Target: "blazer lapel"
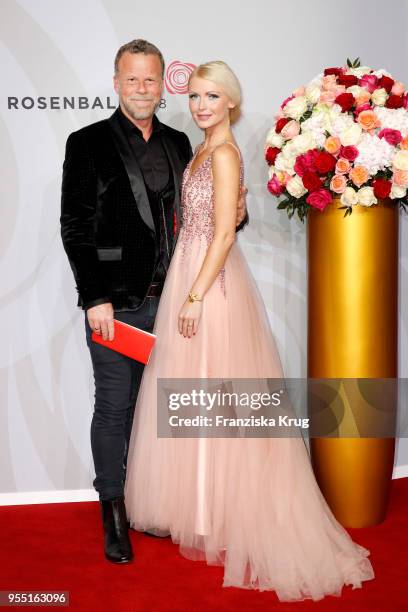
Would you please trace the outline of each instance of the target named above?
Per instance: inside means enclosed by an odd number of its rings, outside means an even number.
[[[128,141],[120,125],[118,117],[118,111],[116,111],[108,120],[118,152],[126,169],[129,179],[134,198],[140,214],[144,222],[154,234],[155,230],[154,222],[146,189],[142,173],[135,157],[133,154]]]

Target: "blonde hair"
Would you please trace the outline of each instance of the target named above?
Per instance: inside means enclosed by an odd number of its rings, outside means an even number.
[[[241,87],[237,77],[230,67],[223,61],[216,60],[205,63],[198,66],[191,72],[189,79],[189,86],[193,77],[197,77],[213,81],[222,87],[226,94],[235,105],[234,109],[230,109],[230,120],[231,124],[235,123],[239,118],[241,114],[241,108],[242,96]]]

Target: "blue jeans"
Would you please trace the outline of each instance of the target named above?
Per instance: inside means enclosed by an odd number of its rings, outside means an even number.
[[[92,332],[85,312],[86,341],[90,351],[95,381],[95,402],[91,428],[91,444],[96,476],[93,482],[94,487],[98,491],[100,500],[107,500],[124,494],[124,486],[126,471],[127,456],[135,406],[144,368],[143,364],[96,343],[91,340]],[[114,313],[114,318],[152,333],[160,297],[148,297],[143,305],[136,311],[119,311]]]

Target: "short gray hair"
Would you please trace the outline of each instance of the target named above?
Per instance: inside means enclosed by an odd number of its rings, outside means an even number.
[[[126,52],[134,53],[135,54],[142,53],[146,55],[156,55],[159,59],[161,64],[162,72],[162,77],[164,77],[165,64],[163,55],[159,49],[153,44],[143,39],[135,39],[121,46],[118,51],[115,58],[114,65],[115,74],[119,73],[118,72],[118,67],[119,61],[122,55]]]

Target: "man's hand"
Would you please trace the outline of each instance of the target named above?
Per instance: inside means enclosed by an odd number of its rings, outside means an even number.
[[[98,334],[102,334],[103,340],[108,340],[112,341],[114,338],[114,311],[111,303],[105,303],[89,308],[87,311],[88,322],[92,330]]]
[[[238,226],[244,218],[246,213],[246,196],[248,192],[247,188],[243,185],[242,185],[240,194],[237,207],[237,215],[236,226]]]

